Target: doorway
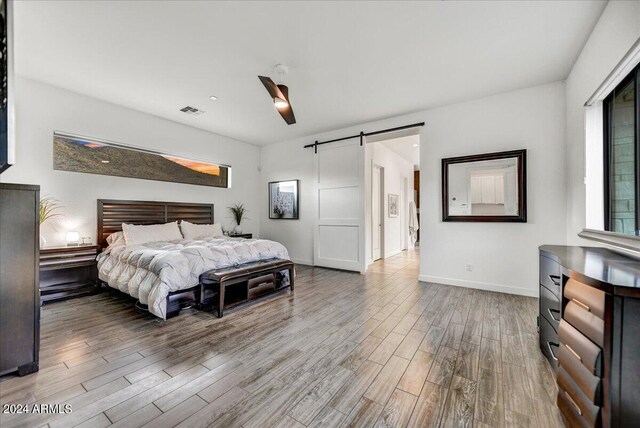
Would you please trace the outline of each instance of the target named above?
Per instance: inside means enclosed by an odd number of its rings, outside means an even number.
[[[411,221],[410,213],[415,213],[414,196],[414,172],[419,164],[419,134],[415,131],[408,135],[388,134],[366,139],[365,150],[366,179],[365,186],[366,191],[365,210],[367,265],[373,268],[381,263],[385,263],[388,259],[399,255],[403,252],[414,248],[410,230],[416,223]]]
[[[378,165],[373,165],[372,172],[372,193],[371,197],[372,203],[372,251],[371,258],[373,262],[382,258],[384,253],[384,172],[384,168]]]

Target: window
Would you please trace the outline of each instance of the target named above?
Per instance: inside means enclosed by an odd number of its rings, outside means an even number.
[[[603,103],[604,145],[604,182],[605,230],[630,235],[640,235],[640,101],[640,65],[637,65],[631,72],[605,99]]]

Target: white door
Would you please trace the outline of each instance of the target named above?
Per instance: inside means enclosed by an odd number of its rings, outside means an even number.
[[[383,233],[383,190],[383,175],[381,166],[374,165],[372,169],[372,221],[371,225],[372,229],[372,260],[374,261],[381,258]]]
[[[361,147],[359,137],[355,139],[318,146],[316,157],[316,223],[314,229],[314,265],[319,266],[356,271],[364,273],[366,268],[364,213],[364,144]]]

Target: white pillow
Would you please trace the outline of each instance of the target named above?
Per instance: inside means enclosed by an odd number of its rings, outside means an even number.
[[[126,245],[125,237],[124,236],[123,232],[116,232],[109,235],[106,240],[108,245],[111,246],[117,246]]]
[[[183,239],[182,235],[176,221],[171,223],[150,225],[134,225],[123,223],[122,226],[125,240],[127,245],[138,245],[150,242],[167,241],[179,240]]]
[[[182,220],[180,224],[180,228],[185,240],[186,239],[191,240],[203,238],[213,238],[222,237],[223,233],[222,228],[220,223],[212,224],[195,224]]]

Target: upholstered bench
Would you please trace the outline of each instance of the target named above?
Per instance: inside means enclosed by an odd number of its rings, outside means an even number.
[[[269,259],[209,271],[200,275],[200,306],[205,309],[216,305],[218,312],[218,317],[222,317],[224,309],[239,304],[249,301],[266,294],[288,287],[294,291],[295,271],[293,262],[285,259]],[[286,276],[282,271],[288,271],[289,283],[285,284]]]

